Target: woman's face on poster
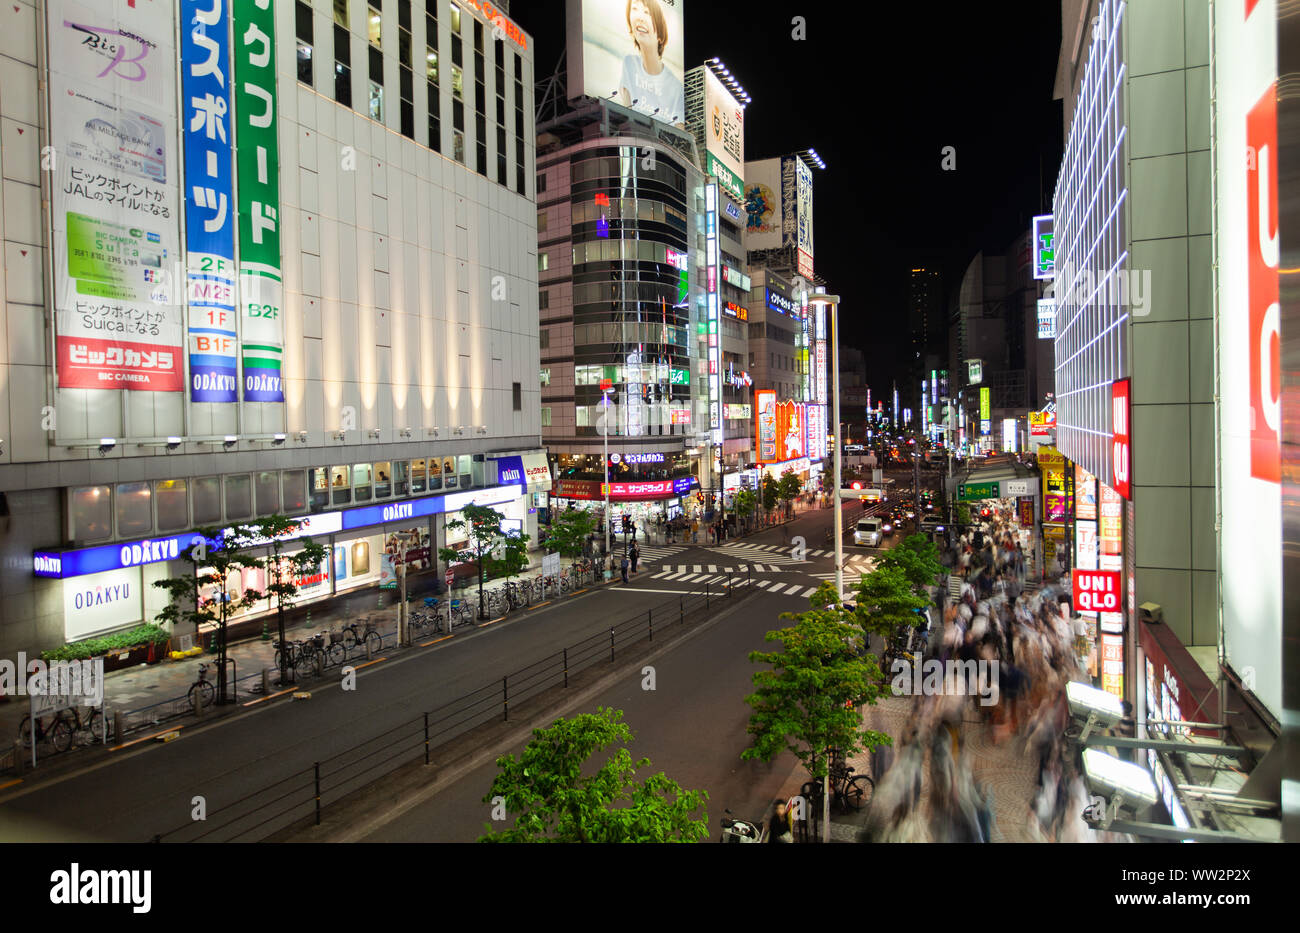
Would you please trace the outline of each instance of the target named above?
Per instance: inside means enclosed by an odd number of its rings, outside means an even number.
[[[640,0],[634,0],[629,11],[629,24],[635,41],[639,48],[652,50],[657,52],[659,38],[656,32],[653,19],[650,13],[648,5]]]

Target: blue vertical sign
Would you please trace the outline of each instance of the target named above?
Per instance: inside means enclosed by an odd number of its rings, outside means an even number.
[[[182,123],[184,146],[184,207],[186,227],[189,371],[192,402],[236,402],[237,398],[234,226],[235,212],[232,159],[232,125],[229,119],[231,64],[229,33],[229,0],[181,0]]]

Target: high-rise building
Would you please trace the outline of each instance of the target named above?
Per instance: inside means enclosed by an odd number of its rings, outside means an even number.
[[[414,544],[416,568],[442,573],[436,550],[466,543],[447,523],[469,500],[495,505],[515,527],[536,536],[536,496],[550,488],[539,423],[536,230],[532,40],[503,14],[488,21],[476,5],[430,0],[87,4],[51,0],[26,12],[45,11],[45,27],[12,34],[0,53],[0,116],[34,144],[5,150],[2,204],[5,269],[0,294],[11,336],[0,359],[0,553],[0,655],[34,651],[155,619],[166,596],[153,582],[185,572],[193,529],[284,513],[298,518],[331,555],[301,588],[304,602],[376,584],[397,532]],[[140,144],[99,148],[81,130],[91,125]],[[85,36],[114,36],[116,59]],[[234,590],[265,585],[248,578],[229,582]],[[269,599],[242,614],[249,619],[270,609]]]

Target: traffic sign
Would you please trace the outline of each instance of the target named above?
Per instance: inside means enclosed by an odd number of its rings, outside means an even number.
[[[958,499],[962,501],[970,501],[991,498],[997,498],[999,494],[999,482],[989,483],[972,483],[958,484]]]
[[[451,586],[454,580],[454,574],[453,569],[449,567],[446,571],[445,576],[446,585],[449,587]]]

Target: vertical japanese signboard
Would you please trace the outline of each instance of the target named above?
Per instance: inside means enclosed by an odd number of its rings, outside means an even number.
[[[757,463],[778,461],[777,450],[777,396],[774,390],[761,390],[754,393],[755,404],[756,432],[758,443],[758,452]]]
[[[173,266],[179,259],[174,20],[170,3],[152,3],[144,7],[49,0],[46,6],[50,57],[49,96],[51,144],[42,161],[53,174],[52,199],[56,372],[59,388],[169,392],[183,389],[181,310]]]
[[[186,190],[185,209],[186,228],[189,374],[192,402],[237,402],[237,390],[234,233],[235,223],[230,102],[229,0],[182,0],[181,9],[182,124]]]
[[[1129,426],[1130,410],[1131,382],[1128,378],[1112,382],[1112,437],[1111,441],[1113,489],[1124,499],[1132,499],[1131,486],[1130,430]]]
[[[235,113],[238,180],[239,298],[244,402],[284,402],[281,372],[283,352],[281,255],[280,250],[276,95],[275,26],[271,0],[234,0]]]
[[[797,203],[795,210],[797,260],[797,269],[799,274],[811,278],[813,274],[813,259],[812,178],[811,168],[800,158],[795,158],[795,166]]]

